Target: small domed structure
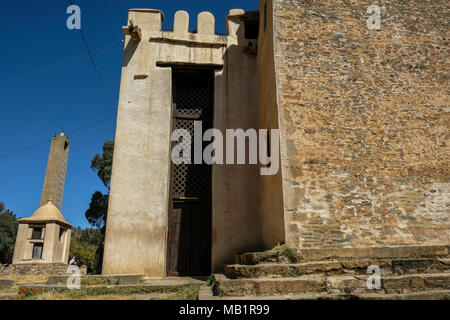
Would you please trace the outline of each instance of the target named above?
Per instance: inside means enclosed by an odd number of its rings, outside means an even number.
[[[57,208],[50,199],[46,204],[41,207],[30,216],[31,217],[19,219],[19,226],[13,260],[13,264],[28,264],[59,263],[67,264],[70,244],[71,230],[73,226],[67,222],[58,208]]]
[[[42,223],[53,222],[68,226],[71,228],[74,227],[68,223],[63,216],[59,209],[53,204],[52,200],[48,200],[47,204],[46,204],[33,213],[31,217],[19,219],[19,222],[24,223]]]

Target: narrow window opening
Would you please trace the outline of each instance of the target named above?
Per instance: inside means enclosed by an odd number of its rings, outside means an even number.
[[[59,241],[62,241],[66,230],[61,228],[60,227],[59,236]]]
[[[245,24],[245,38],[248,39],[258,39],[259,27],[259,22],[257,21],[246,21]]]
[[[34,243],[33,246],[32,259],[42,259],[43,245],[43,243]]]
[[[43,228],[36,227],[38,228],[33,228],[32,233],[32,237],[30,238],[34,240],[38,240],[42,239],[43,229]]]

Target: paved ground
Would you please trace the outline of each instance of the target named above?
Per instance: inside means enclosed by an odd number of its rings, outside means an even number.
[[[206,284],[206,279],[204,278],[200,279],[188,277],[169,277],[167,278],[144,278],[144,279],[143,283],[148,285],[161,286],[174,286],[192,284]]]
[[[78,296],[75,294],[67,294],[60,291],[54,291],[51,289],[65,289],[68,287],[62,283],[54,284],[48,284],[42,281],[33,281],[27,284],[14,285],[11,287],[6,287],[0,290],[0,300],[9,299],[15,299],[19,298],[18,293],[19,287],[23,290],[30,290],[30,292],[36,292],[35,290],[45,289],[46,290],[33,298],[44,300],[86,299],[99,300],[156,300],[179,299],[185,297],[189,299],[196,296],[195,286],[206,285],[206,279],[201,279],[186,277],[172,277],[170,278],[148,278],[140,279],[135,283],[123,285],[94,284],[82,287],[85,289],[89,288],[110,289],[113,293],[105,295],[98,295],[98,293]],[[155,292],[151,292],[145,293],[146,288],[154,288]],[[174,288],[172,287],[181,287],[185,286],[185,288]],[[163,292],[159,292],[162,287]],[[136,293],[130,294],[128,292],[134,292]],[[124,289],[122,294],[121,288]],[[142,293],[137,292],[142,291]]]
[[[222,297],[214,296],[210,287],[206,285],[205,279],[199,279],[187,277],[174,277],[170,278],[146,278],[138,286],[153,287],[164,287],[181,286],[191,284],[201,284],[198,300],[307,300],[330,299],[336,300],[353,299],[357,299],[382,300],[386,299],[393,300],[437,300],[450,299],[450,291],[446,290],[401,294],[369,294],[371,293],[347,295],[346,294],[336,295],[304,294],[294,294],[271,296],[244,296],[240,297],[224,296]],[[97,300],[103,300],[111,298],[115,300],[124,300],[128,299],[135,300],[165,300],[171,297],[166,293],[150,293],[148,294],[140,294],[129,296],[117,296],[113,297],[103,296],[91,297]],[[0,300],[5,299],[11,299],[17,295],[17,291],[12,288],[0,291]],[[25,287],[34,288],[43,288],[47,289],[56,288],[61,288],[64,286],[40,284],[36,284],[25,285]],[[49,295],[48,297],[44,296],[42,298],[51,300],[59,297]],[[107,286],[110,287],[129,287],[127,286]]]
[[[215,296],[214,297],[210,286],[202,286],[199,293],[199,300],[450,300],[450,290],[439,290],[433,291],[402,294],[373,294],[369,293],[357,294],[319,294],[315,295],[307,294],[294,294],[271,296],[242,296],[238,297],[226,296],[221,297]]]

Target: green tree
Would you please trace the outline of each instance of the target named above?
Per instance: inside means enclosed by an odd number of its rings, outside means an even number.
[[[102,247],[103,239],[103,235],[102,230],[98,229],[82,229],[79,227],[73,230],[73,233],[71,238],[71,242],[69,255],[69,259],[75,258],[76,264],[79,266],[86,265],[89,273],[100,273],[101,258],[102,258],[99,254],[100,248]]]
[[[96,269],[96,255],[97,247],[92,245],[86,245],[80,242],[75,238],[71,238],[70,250],[69,255],[70,253],[70,260],[75,257],[76,265],[81,266],[86,265],[89,273],[95,273]]]
[[[109,194],[104,194],[97,190],[93,195],[88,209],[85,214],[86,218],[91,226],[98,228],[102,228],[105,226],[107,213],[108,205]]]
[[[79,264],[88,266],[88,271],[96,273],[101,272],[103,256],[103,247],[108,206],[109,195],[109,190],[111,178],[114,147],[114,141],[106,141],[103,146],[103,154],[96,154],[91,162],[91,169],[96,172],[98,176],[107,189],[108,193],[104,194],[97,190],[92,196],[89,208],[85,213],[86,218],[91,226],[97,229],[78,230],[79,235],[73,243],[73,250],[71,244],[71,258],[75,257]]]
[[[101,245],[101,244],[103,240],[103,236],[101,230],[97,229],[87,228],[88,229],[83,229],[79,234],[78,232],[78,237],[79,241],[88,245],[92,245],[97,246]]]
[[[91,226],[98,228],[104,228],[106,222],[108,206],[109,193],[109,189],[111,178],[114,147],[114,141],[106,141],[103,146],[103,153],[95,155],[91,163],[91,169],[95,171],[102,182],[108,190],[108,194],[104,194],[97,190],[93,195],[88,209],[85,214],[86,217]]]
[[[11,211],[6,209],[4,203],[0,201],[0,264],[11,264],[12,260],[18,227],[19,223],[18,222],[15,214]]]
[[[105,186],[105,187],[109,189],[110,182],[111,178],[114,146],[114,141],[106,141],[103,146],[103,151],[102,155],[96,154],[91,162],[91,168],[96,171],[98,176],[101,180]]]

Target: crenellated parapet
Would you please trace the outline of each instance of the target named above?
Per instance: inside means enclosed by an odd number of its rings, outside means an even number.
[[[197,19],[197,29],[193,33],[189,29],[190,17],[188,12],[182,10],[175,12],[173,29],[169,31],[162,30],[162,23],[164,19],[163,11],[151,9],[131,9],[129,12],[129,25],[122,28],[125,36],[130,36],[135,41],[135,39],[153,42],[192,43],[208,46],[225,46],[237,43],[240,34],[244,34],[245,23],[239,18],[246,13],[241,9],[236,9],[230,10],[226,20],[226,35],[220,35],[215,33],[215,18],[212,13],[205,11],[198,14]],[[134,33],[133,30],[138,30],[141,34]]]

